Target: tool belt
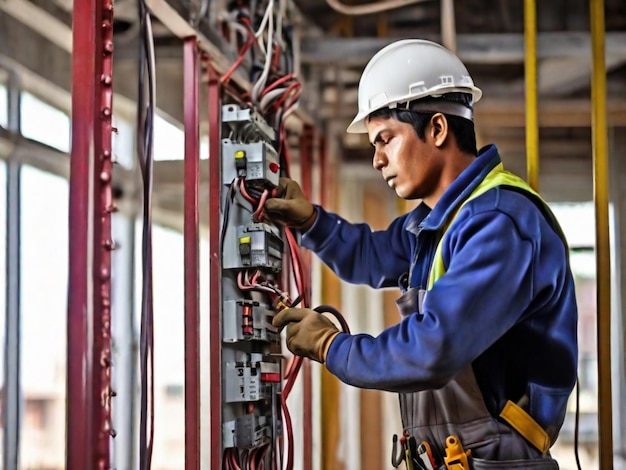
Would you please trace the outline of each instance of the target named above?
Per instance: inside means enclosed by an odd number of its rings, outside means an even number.
[[[470,449],[464,449],[458,437],[454,435],[448,436],[445,442],[444,454],[442,455],[436,450],[437,446],[432,446],[426,440],[418,444],[415,438],[406,431],[400,439],[396,434],[393,438],[392,455],[392,465],[397,469],[402,462],[406,462],[406,470],[495,470],[518,469],[549,470],[558,470],[559,466],[555,460],[544,454],[542,458],[534,459],[524,459],[497,461],[482,459],[473,457]]]

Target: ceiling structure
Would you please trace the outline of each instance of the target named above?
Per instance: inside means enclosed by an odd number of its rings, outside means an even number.
[[[288,0],[298,44],[298,60],[301,79],[304,84],[300,105],[302,112],[318,129],[339,142],[338,152],[345,165],[370,165],[372,149],[362,136],[343,133],[356,111],[357,87],[361,71],[371,56],[383,46],[399,38],[418,37],[438,41],[456,51],[483,92],[483,98],[475,107],[479,144],[494,142],[498,144],[506,164],[512,171],[525,174],[525,141],[523,0],[412,0],[405,6],[372,14],[347,15],[339,11],[353,8],[371,10],[373,2],[352,0]],[[540,147],[543,173],[550,180],[550,199],[587,200],[591,198],[591,49],[588,0],[552,0],[537,3],[537,38]],[[0,65],[23,71],[22,85],[59,107],[70,111],[72,0],[1,0],[0,8]],[[232,2],[224,0],[146,0],[155,13],[154,29],[157,59],[157,106],[175,122],[182,122],[182,31],[193,22],[223,67],[232,62],[236,54],[219,33],[218,21]],[[137,90],[136,75],[139,50],[137,0],[116,0],[115,5],[115,110],[132,121]],[[608,85],[608,119],[612,135],[620,135],[620,129],[626,126],[626,3],[622,0],[606,0],[606,62]],[[387,5],[400,2],[388,0]]]

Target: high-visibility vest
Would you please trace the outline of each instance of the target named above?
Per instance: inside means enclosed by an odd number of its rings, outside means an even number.
[[[445,232],[452,224],[463,206],[473,199],[496,187],[504,187],[524,194],[531,199],[555,230],[567,247],[565,238],[554,216],[543,199],[521,178],[504,170],[502,162],[492,169],[478,186],[463,202],[447,220],[444,227],[444,234],[441,238],[436,248],[428,281],[428,290],[430,290],[438,279],[445,274],[446,270],[442,254],[443,239]],[[545,454],[551,446],[550,440],[544,429],[521,407],[509,400],[500,414],[501,418],[505,420],[536,448]]]

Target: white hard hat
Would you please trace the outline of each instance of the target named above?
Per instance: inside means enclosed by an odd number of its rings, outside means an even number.
[[[418,39],[398,40],[385,47],[373,56],[362,73],[358,90],[358,113],[348,128],[347,133],[366,133],[364,121],[371,112],[384,108],[395,108],[399,105],[406,104],[414,100],[427,97],[437,97],[447,93],[457,92],[471,94],[474,102],[478,101],[482,95],[481,90],[475,86],[465,66],[457,56],[443,46],[430,41]]]

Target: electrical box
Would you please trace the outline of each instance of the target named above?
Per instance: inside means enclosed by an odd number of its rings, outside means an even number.
[[[271,436],[271,428],[266,416],[258,416],[254,414],[246,414],[226,423],[223,430],[224,440],[224,447],[234,447],[246,449],[253,449],[267,443]]]
[[[265,223],[254,223],[237,227],[237,237],[228,237],[224,240],[223,247],[223,265],[224,269],[264,268],[272,272],[276,272],[282,270],[282,255],[284,243],[276,227]]]
[[[228,139],[222,139],[222,176],[224,184],[228,184],[235,180],[238,176],[243,176],[248,183],[256,187],[265,188],[273,188],[278,185],[280,174],[280,167],[278,154],[271,144],[263,141],[248,143],[239,142]]]
[[[270,307],[257,301],[249,300],[229,300],[224,302],[223,309],[223,342],[252,341],[274,342],[278,341],[278,334],[277,330],[271,323],[276,312]]]
[[[227,104],[222,106],[222,122],[228,125],[233,132],[239,132],[238,139],[236,139],[241,141],[262,139],[272,141],[276,139],[276,134],[274,130],[257,111],[252,108],[247,108],[241,107],[236,104]]]
[[[247,361],[227,362],[224,373],[225,377],[225,394],[224,398],[226,402],[252,402],[264,399],[269,399],[273,389],[272,384],[280,381],[280,366],[278,363],[263,361],[260,354],[252,353]]]

